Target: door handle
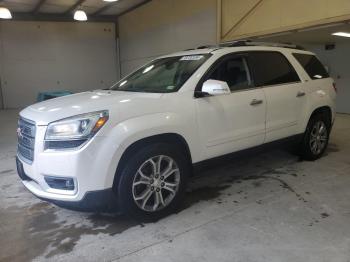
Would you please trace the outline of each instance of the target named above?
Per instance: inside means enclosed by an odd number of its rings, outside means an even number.
[[[296,97],[301,97],[305,96],[305,92],[300,91],[298,92]]]
[[[258,105],[263,103],[263,100],[253,99],[250,104],[252,106]]]

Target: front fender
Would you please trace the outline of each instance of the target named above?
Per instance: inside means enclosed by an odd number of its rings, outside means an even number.
[[[129,119],[117,124],[114,128],[112,128],[108,134],[109,140],[117,145],[117,149],[111,159],[105,183],[107,185],[112,185],[113,183],[115,173],[120,159],[127,148],[134,143],[142,139],[153,136],[168,133],[172,133],[177,134],[184,138],[188,145],[192,159],[195,161],[195,156],[198,155],[198,149],[195,145],[199,143],[196,140],[198,136],[195,136],[196,130],[195,121],[191,120],[187,115],[187,119],[174,113],[158,113],[154,114],[145,115]]]

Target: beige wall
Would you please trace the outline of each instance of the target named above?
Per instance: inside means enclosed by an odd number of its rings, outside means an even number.
[[[346,20],[350,19],[350,1],[348,0],[257,0],[218,0],[221,6],[220,18],[221,24],[219,36],[220,41],[226,41],[243,38],[274,33],[328,23]]]
[[[216,44],[216,29],[217,13],[216,8],[217,0],[154,0],[119,18],[120,55],[122,75],[126,74],[153,58],[164,54],[208,44]]]
[[[38,92],[54,90],[68,90],[77,92],[108,87],[118,79],[118,74],[115,34],[115,27],[113,23],[36,22],[0,21],[0,67],[1,87],[5,108],[13,108],[24,107],[35,102]]]

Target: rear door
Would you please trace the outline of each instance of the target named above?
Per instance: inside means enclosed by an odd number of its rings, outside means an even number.
[[[275,51],[255,51],[249,53],[249,63],[252,69],[255,86],[262,88],[263,92],[265,93],[267,106],[266,117],[266,135],[265,142],[268,142],[291,136],[297,133],[298,122],[300,121],[302,106],[305,100],[305,93],[302,89],[300,78],[293,67],[288,60],[282,53]]]
[[[335,102],[336,94],[334,86],[334,80],[330,76],[326,69],[320,61],[314,54],[300,53],[293,53],[292,55],[296,60],[304,71],[303,78],[303,86],[307,94],[308,101],[308,105],[305,111],[305,117],[309,117],[308,113],[312,113],[308,111],[313,109],[322,105],[328,105],[332,107],[332,111],[335,112]],[[348,101],[344,95],[340,94],[337,98],[343,99],[343,104],[349,105]],[[305,128],[305,123],[304,121],[300,128]],[[306,122],[310,119],[305,119]],[[336,110],[339,110],[338,106]]]
[[[245,55],[230,54],[218,60],[199,83],[199,87],[206,80],[214,80],[225,81],[230,88],[231,94],[206,97],[196,99],[197,115],[198,120],[199,134],[203,148],[203,159],[207,159],[262,144],[265,136],[265,114],[266,106],[264,93],[260,88],[256,88],[252,85],[251,76]]]

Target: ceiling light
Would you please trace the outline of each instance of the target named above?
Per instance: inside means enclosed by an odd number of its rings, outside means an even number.
[[[11,13],[9,9],[4,7],[0,7],[0,18],[3,19],[11,19],[12,17]]]
[[[337,33],[333,33],[332,35],[344,37],[350,37],[350,33],[342,32],[335,32]]]
[[[102,1],[109,2],[115,2],[119,0],[104,0]]]
[[[154,65],[150,65],[152,66],[148,66],[148,67],[144,69],[142,73],[144,74],[148,72],[153,69]]]
[[[76,12],[75,10],[74,16],[74,20],[81,21],[87,21],[87,17],[86,13],[82,10],[77,10]]]

